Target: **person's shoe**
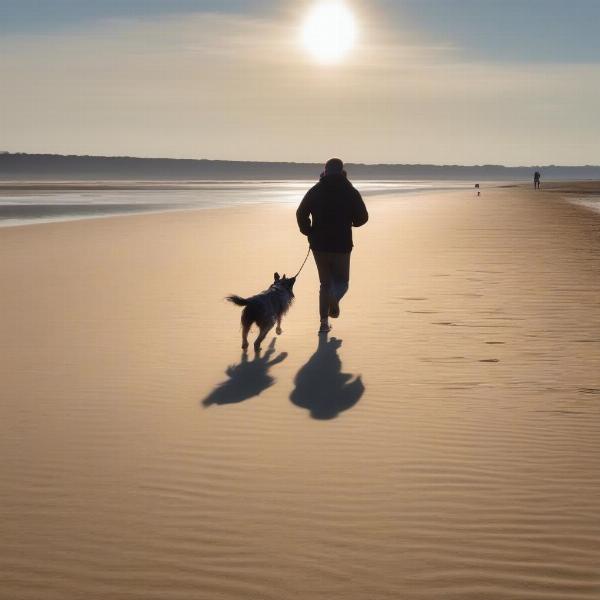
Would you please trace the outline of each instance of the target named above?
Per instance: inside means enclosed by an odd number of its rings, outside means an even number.
[[[330,303],[328,316],[331,318],[338,318],[340,314],[340,310],[339,303],[336,299]]]
[[[321,322],[321,324],[318,333],[319,335],[324,334],[328,334],[331,330],[332,329],[331,325],[327,322]]]

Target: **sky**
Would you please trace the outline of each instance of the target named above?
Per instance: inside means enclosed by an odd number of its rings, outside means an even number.
[[[541,164],[600,164],[600,69],[600,0],[341,0],[356,18],[357,43],[338,64],[320,64],[301,43],[301,29],[309,13],[321,0],[0,0],[0,150],[10,151],[245,160],[321,162],[334,154],[349,162],[536,165]]]

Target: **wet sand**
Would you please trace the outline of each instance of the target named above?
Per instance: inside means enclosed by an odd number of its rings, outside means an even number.
[[[0,598],[10,600],[123,599],[454,599],[458,600],[597,599],[600,594],[600,215],[564,201],[561,194],[521,187],[483,188],[480,199],[471,191],[369,198],[370,223],[356,231],[350,290],[329,340],[318,339],[316,268],[310,260],[295,286],[296,304],[284,320],[282,337],[269,336],[261,356],[240,354],[239,310],[222,300],[227,293],[252,294],[269,285],[274,271],[295,272],[305,254],[305,240],[296,232],[293,205],[270,205],[128,216],[1,229],[0,368],[2,391],[0,406]]]

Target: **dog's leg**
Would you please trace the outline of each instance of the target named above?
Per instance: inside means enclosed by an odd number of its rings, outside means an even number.
[[[249,345],[248,339],[248,335],[251,326],[243,323],[242,328],[242,349],[245,350],[247,349]]]
[[[281,328],[281,316],[277,318],[277,326],[276,331],[277,335],[281,335],[283,331]]]
[[[274,325],[274,323],[270,323],[270,324],[262,326],[260,329],[259,334],[257,338],[254,343],[254,348],[255,352],[259,352],[261,344],[264,339],[268,333]]]

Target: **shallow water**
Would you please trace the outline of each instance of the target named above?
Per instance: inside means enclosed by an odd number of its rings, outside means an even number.
[[[307,190],[315,182],[301,181],[236,181],[210,181],[206,182],[156,182],[150,183],[128,182],[64,182],[49,184],[1,184],[0,189],[0,227],[118,215],[124,213],[232,207],[241,205],[279,203],[299,203]],[[463,182],[421,181],[355,181],[355,185],[365,197],[389,194],[393,195],[447,189],[459,189],[472,186]]]
[[[576,198],[572,196],[568,197],[569,201],[600,213],[600,194],[589,194],[582,197],[578,197]]]

